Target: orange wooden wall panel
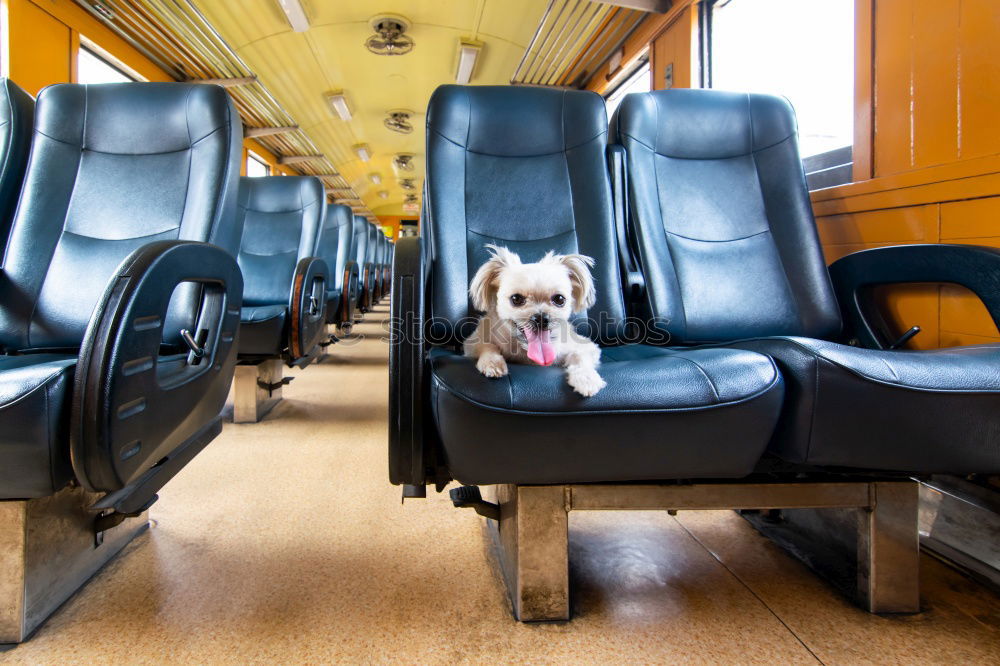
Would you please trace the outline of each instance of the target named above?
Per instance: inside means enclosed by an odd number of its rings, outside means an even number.
[[[37,95],[42,88],[50,84],[71,81],[71,29],[38,7],[27,0],[8,0],[9,41],[6,68],[10,78],[32,95]]]
[[[695,68],[696,64],[692,54],[692,48],[696,35],[693,29],[692,18],[696,12],[690,7],[685,7],[670,26],[653,40],[651,47],[651,65],[652,87],[655,91],[665,88],[665,73],[668,65],[673,65],[673,88],[690,88],[696,81]]]
[[[1000,110],[1000,0],[961,0],[959,9],[960,13],[959,42],[961,70],[959,84],[961,113],[960,138],[961,146],[960,157],[964,159],[1000,153],[1000,132],[997,127]],[[955,2],[944,2],[949,6],[954,6]]]
[[[936,0],[915,0],[913,7],[910,47],[912,62],[911,95],[913,126],[913,166],[927,166],[955,161],[958,157],[958,128],[959,16],[955,3]]]
[[[909,3],[901,0],[891,0],[887,2],[877,2],[874,29],[875,36],[874,129],[874,171],[877,176],[908,170],[912,165],[910,96],[912,60],[910,25],[912,21]]]

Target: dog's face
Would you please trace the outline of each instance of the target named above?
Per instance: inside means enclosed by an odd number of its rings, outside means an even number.
[[[528,351],[529,358],[543,365],[550,364],[555,355],[551,345],[553,332],[557,335],[565,334],[567,322],[573,312],[582,312],[592,306],[595,300],[594,286],[589,267],[593,265],[593,259],[579,254],[559,255],[549,252],[537,263],[522,263],[519,257],[505,248],[488,245],[492,256],[477,272],[470,286],[470,294],[474,307],[481,311],[495,312],[500,319],[509,322],[522,347]]]

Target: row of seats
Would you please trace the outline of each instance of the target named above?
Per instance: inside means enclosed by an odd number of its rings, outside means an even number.
[[[319,356],[319,348],[350,329],[359,313],[372,308],[387,290],[392,246],[377,228],[342,205],[327,207],[323,183],[316,177],[240,178],[242,121],[223,87],[181,83],[65,84],[44,88],[36,101],[9,80],[0,80],[0,243],[4,248],[0,280],[0,498],[28,522],[0,524],[0,542],[14,554],[8,595],[0,595],[0,607],[30,607],[20,621],[0,627],[0,642],[20,641],[146,525],[141,516],[157,499],[157,492],[221,432],[221,414],[237,371],[247,370],[250,401],[280,389],[282,364],[303,366]],[[274,384],[258,379],[256,364],[267,366]],[[234,419],[244,396],[236,381]]]
[[[109,493],[108,507],[124,515],[138,513],[154,501],[156,491],[216,435],[236,364],[275,358],[288,365],[304,365],[316,357],[319,346],[337,338],[326,326],[348,333],[358,314],[374,307],[388,290],[392,245],[378,229],[344,205],[327,206],[323,183],[316,177],[239,178],[243,124],[222,87],[152,83],[50,86],[35,100],[7,79],[0,82],[0,237],[5,249],[0,277],[0,499],[20,499],[52,495],[74,480],[90,491]]]
[[[871,286],[899,282],[957,282],[977,292],[1000,322],[1000,296],[995,287],[1000,255],[995,249],[963,246],[913,246],[865,250],[826,267],[800,162],[793,111],[783,98],[702,90],[674,90],[626,96],[609,129],[602,101],[595,93],[528,88],[443,86],[430,99],[427,123],[427,200],[421,240],[401,242],[396,267],[395,317],[416,316],[432,335],[416,336],[395,332],[389,474],[396,484],[537,484],[740,478],[764,471],[793,476],[814,470],[870,474],[993,473],[1000,471],[1000,349],[994,344],[919,352],[892,349],[894,337],[875,312]],[[597,300],[577,329],[601,344],[604,391],[585,399],[568,388],[558,369],[513,364],[504,379],[485,378],[460,348],[473,312],[466,290],[476,269],[487,260],[487,242],[505,246],[532,262],[549,250],[593,256]],[[420,387],[411,398],[401,387]]]
[[[93,508],[124,516],[138,514],[156,500],[156,491],[220,432],[221,416],[235,368],[243,279],[236,260],[243,225],[236,212],[242,133],[239,117],[222,88],[182,84],[58,85],[43,89],[32,112],[31,98],[9,81],[3,81],[3,167],[0,184],[4,252],[0,286],[0,500],[52,496],[74,481],[88,491],[106,494]]]
[[[282,359],[290,365],[307,365],[318,346],[327,346],[338,339],[325,328],[333,325],[341,334],[349,334],[356,318],[371,310],[381,299],[389,281],[393,243],[373,225],[344,205],[327,206],[324,185],[316,176],[287,177],[240,178],[239,214],[245,224],[238,260],[245,277],[239,353],[241,362],[253,363],[269,359]]]

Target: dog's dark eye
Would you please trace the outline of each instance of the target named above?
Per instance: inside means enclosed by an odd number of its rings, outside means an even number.
[[[513,294],[510,298],[511,304],[515,307],[520,307],[524,305],[526,301],[525,297],[520,294]]]
[[[555,294],[551,297],[551,301],[556,307],[561,307],[565,305],[566,299],[562,294]]]

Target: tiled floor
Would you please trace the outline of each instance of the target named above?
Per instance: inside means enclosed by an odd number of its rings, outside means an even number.
[[[358,328],[358,339],[340,342],[324,362],[300,372],[285,392],[286,399],[262,424],[227,425],[222,435],[163,491],[152,511],[155,524],[46,623],[29,642],[0,655],[0,663],[262,663],[399,662],[406,663],[545,662],[887,663],[1000,663],[1000,598],[927,557],[922,561],[923,614],[905,617],[874,617],[858,609],[730,512],[572,513],[571,548],[574,618],[570,623],[523,625],[512,620],[500,581],[488,555],[479,518],[471,511],[453,509],[445,494],[400,504],[398,489],[388,484],[386,450],[387,349],[378,317]]]

